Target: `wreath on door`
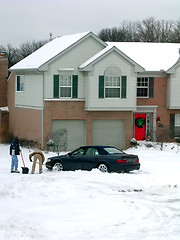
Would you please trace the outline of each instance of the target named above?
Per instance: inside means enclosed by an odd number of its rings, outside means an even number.
[[[135,125],[139,128],[143,128],[143,127],[145,124],[145,120],[141,117],[137,117],[135,120]]]

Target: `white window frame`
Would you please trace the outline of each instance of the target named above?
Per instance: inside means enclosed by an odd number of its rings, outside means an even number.
[[[175,114],[175,127],[180,127],[180,114]]]
[[[24,75],[17,75],[16,78],[16,92],[24,92]],[[18,77],[20,81],[19,84],[18,83]],[[18,89],[18,85],[19,85],[20,89]]]
[[[121,77],[119,76],[105,76],[105,84],[104,82],[105,90],[105,98],[121,98]],[[114,89],[119,89],[119,96],[107,96],[107,92],[106,91],[107,89],[111,89],[116,90]]]
[[[137,88],[136,86],[137,92],[137,98],[149,98],[149,77],[138,77],[137,80]],[[147,89],[147,96],[138,96],[138,89]],[[138,84],[138,79],[142,80],[139,82],[139,87]],[[147,80],[147,85],[145,85],[145,80]]]
[[[62,98],[72,98],[72,79],[73,81],[72,75],[59,75],[59,97]],[[62,96],[62,89],[66,89],[64,88],[70,88],[70,96]],[[65,81],[66,79],[67,83],[67,84],[63,85],[62,86],[61,81]],[[70,81],[70,84],[68,85],[68,81]],[[69,78],[71,79],[68,79]]]
[[[175,137],[179,137],[180,131],[180,114],[175,114],[175,120],[174,127],[174,131]]]

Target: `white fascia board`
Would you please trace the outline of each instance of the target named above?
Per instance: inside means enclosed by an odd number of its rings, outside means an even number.
[[[113,46],[109,47],[109,46],[102,50],[91,58],[82,64],[79,68],[79,70],[84,71],[90,71],[92,70],[92,66],[95,64],[110,53],[114,51],[115,51],[125,59],[133,65],[135,66],[135,72],[144,72],[145,70],[145,69],[130,58],[125,54],[119,50],[116,46]]]
[[[100,111],[98,112],[105,111],[135,111],[136,109],[136,107],[126,107],[122,108],[121,106],[121,108],[113,107],[115,108],[111,107],[86,107],[85,110],[88,111]]]
[[[167,108],[170,109],[175,110],[179,110],[180,109],[180,105],[178,106],[168,105]]]
[[[175,69],[180,66],[180,57],[177,62],[170,68],[166,71],[168,72],[166,73],[173,74],[175,73]]]

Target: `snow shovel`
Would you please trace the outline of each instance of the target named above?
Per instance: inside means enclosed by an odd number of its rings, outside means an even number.
[[[29,168],[25,167],[25,164],[22,153],[21,151],[21,156],[24,167],[20,167],[22,168],[22,174],[28,174],[29,170]]]

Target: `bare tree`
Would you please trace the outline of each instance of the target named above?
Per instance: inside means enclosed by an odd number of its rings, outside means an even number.
[[[44,45],[48,41],[39,41],[37,42],[34,41],[30,42],[22,43],[19,48],[15,47],[11,46],[13,45],[8,44],[5,46],[0,45],[0,51],[3,52],[4,52],[8,59],[9,63],[9,67],[13,66],[15,64],[29,55]]]
[[[109,28],[103,29],[99,32],[98,36],[104,41],[110,41],[117,42],[115,41],[126,42],[180,42],[180,20],[176,22],[171,20],[156,20],[155,18],[151,17],[149,18],[142,20],[144,21],[132,22],[127,22],[125,21],[118,27]]]
[[[53,148],[54,151],[59,155],[60,152],[63,151],[67,151],[68,143],[68,133],[67,129],[61,129],[63,128],[59,129],[55,131],[53,131],[47,142],[47,146]]]

